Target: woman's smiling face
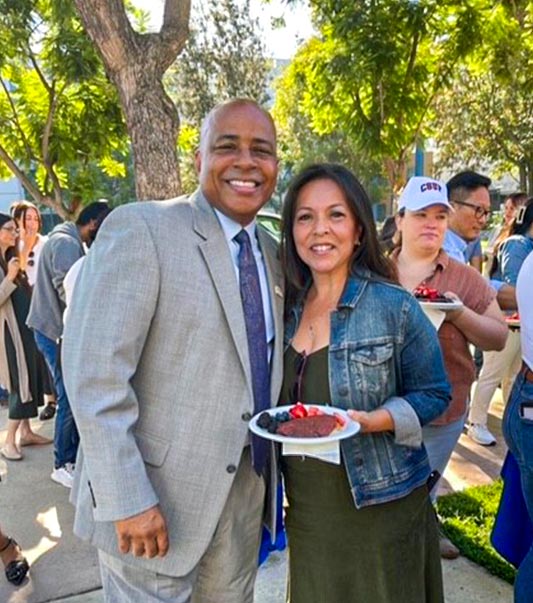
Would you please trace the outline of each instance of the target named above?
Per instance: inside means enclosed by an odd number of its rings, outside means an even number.
[[[350,264],[354,249],[359,240],[360,228],[348,205],[343,192],[336,183],[328,179],[317,179],[303,186],[298,196],[293,227],[293,235],[297,252],[302,261],[308,265],[313,275],[320,274],[328,274],[346,278],[349,272]]]

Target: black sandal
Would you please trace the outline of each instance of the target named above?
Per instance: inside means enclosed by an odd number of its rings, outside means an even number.
[[[40,414],[38,418],[42,421],[45,421],[51,419],[55,416],[57,403],[53,402],[54,403],[48,402]]]
[[[5,567],[5,574],[8,581],[12,584],[16,586],[20,585],[26,576],[29,570],[29,564],[23,556],[21,559],[16,559],[8,563]],[[0,554],[7,550],[12,545],[20,554],[21,552],[18,544],[13,538],[7,538],[7,544],[0,550]]]

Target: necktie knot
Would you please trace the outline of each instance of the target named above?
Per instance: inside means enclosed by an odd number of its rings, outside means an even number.
[[[248,233],[245,229],[241,229],[234,237],[234,240],[238,243],[241,248],[246,245],[251,245],[251,242],[250,237]]]

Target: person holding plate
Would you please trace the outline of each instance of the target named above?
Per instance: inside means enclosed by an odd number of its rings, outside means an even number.
[[[394,267],[380,250],[369,198],[356,177],[348,169],[336,164],[317,164],[304,169],[291,183],[284,202],[281,255],[286,277],[288,298],[285,339],[284,378],[280,404],[297,402],[328,404],[343,409],[362,426],[360,434],[341,440],[342,461],[339,465],[308,457],[283,457],[282,464],[288,503],[286,522],[289,546],[289,603],[352,601],[431,603],[443,601],[437,527],[428,494],[429,463],[422,442],[422,426],[441,414],[449,404],[450,392],[435,331],[414,298],[397,284]]]
[[[500,350],[504,347],[507,335],[507,328],[496,300],[496,293],[475,269],[449,257],[442,249],[451,206],[448,200],[446,184],[428,177],[414,177],[409,180],[399,200],[399,209],[396,219],[401,245],[391,255],[396,265],[400,282],[410,292],[421,286],[436,289],[453,300],[463,302],[460,308],[444,312],[443,321],[437,331],[444,358],[447,373],[452,386],[452,401],[446,412],[423,428],[423,437],[432,469],[438,471],[442,475],[463,428],[465,422],[471,385],[475,379],[475,367],[469,348],[470,343],[484,350]],[[459,552],[450,541],[441,536],[441,553],[443,557],[452,558],[458,556]],[[435,498],[437,488],[432,491]]]

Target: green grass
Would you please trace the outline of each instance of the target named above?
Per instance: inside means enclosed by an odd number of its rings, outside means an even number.
[[[512,584],[515,578],[516,572],[515,568],[501,557],[490,544],[490,537],[502,490],[502,483],[500,479],[490,485],[472,487],[462,491],[439,497],[437,504],[437,510],[440,517],[444,532],[455,544],[460,549],[461,554],[487,569],[491,573]]]

